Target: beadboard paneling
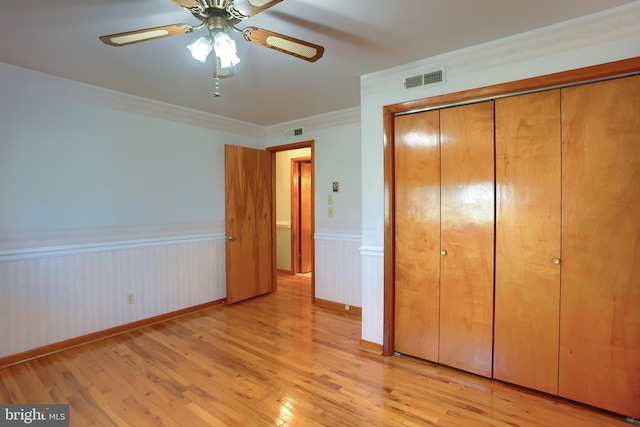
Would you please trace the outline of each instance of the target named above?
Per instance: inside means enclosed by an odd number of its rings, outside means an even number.
[[[2,325],[0,329],[0,357],[18,353],[53,343],[173,311],[225,298],[225,245],[224,236],[211,235],[206,238],[169,241],[152,245],[127,246],[119,250],[107,245],[103,251],[93,245],[92,250],[68,255],[43,256],[0,263],[0,277]],[[127,295],[134,292],[136,302],[127,305]]]
[[[320,299],[358,307],[362,307],[361,275],[362,271],[359,249],[361,242],[361,235],[316,233],[315,238],[315,296]]]
[[[362,281],[363,285],[362,300],[362,339],[369,342],[383,345],[384,295],[384,251],[382,247],[368,246],[361,246],[360,251],[362,258]]]

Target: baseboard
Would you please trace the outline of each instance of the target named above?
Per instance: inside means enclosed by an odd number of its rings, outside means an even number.
[[[359,350],[363,352],[370,353],[378,355],[382,355],[383,353],[383,345],[371,342],[365,340],[361,340],[360,343]]]
[[[315,298],[315,305],[335,310],[340,311],[345,311],[356,315],[361,316],[362,312],[362,308],[355,306],[349,306],[349,309],[346,309],[346,304]]]
[[[60,352],[86,344],[108,338],[158,323],[186,315],[224,303],[224,299],[220,299],[202,304],[148,318],[96,332],[62,341],[0,358],[0,369],[25,362],[51,354]]]
[[[277,268],[277,274],[282,275],[293,275],[292,271],[290,270],[286,270]]]

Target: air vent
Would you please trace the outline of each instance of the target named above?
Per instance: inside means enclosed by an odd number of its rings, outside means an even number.
[[[296,128],[294,129],[290,129],[286,130],[284,134],[289,137],[295,136],[299,136],[303,134],[303,128]]]
[[[423,75],[417,75],[419,76],[410,77],[406,78],[405,83],[405,88],[408,89],[416,87],[423,86]]]
[[[445,84],[445,72],[444,68],[436,70],[427,73],[419,75],[406,78],[404,84],[406,89],[409,89],[428,85],[441,84]]]

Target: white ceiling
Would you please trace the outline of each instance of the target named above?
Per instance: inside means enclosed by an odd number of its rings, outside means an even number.
[[[192,15],[169,0],[0,0],[0,61],[73,80],[264,126],[359,106],[359,76],[560,22],[632,2],[627,0],[286,0],[238,25],[259,27],[325,46],[325,56],[314,64],[244,41],[239,34],[232,34],[236,41],[241,59],[234,76],[221,81],[221,98],[213,98],[214,86],[210,61],[205,64],[193,60],[185,46],[206,33],[206,30],[117,48],[100,43],[98,36],[176,23],[198,23]]]

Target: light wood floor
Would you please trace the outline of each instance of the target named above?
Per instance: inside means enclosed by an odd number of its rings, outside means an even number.
[[[310,306],[309,279],[289,276],[279,279],[278,292],[231,306],[219,306],[177,319],[5,369],[0,370],[0,403],[69,403],[71,407],[71,425],[126,426],[275,426],[424,426],[631,426],[621,418],[563,400],[410,358],[397,356],[386,358],[359,352],[360,319],[350,314]]]

